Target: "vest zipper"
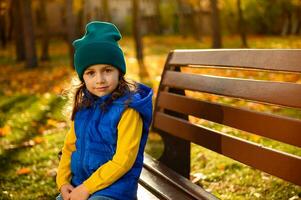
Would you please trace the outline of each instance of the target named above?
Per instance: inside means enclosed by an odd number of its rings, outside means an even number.
[[[82,134],[81,146],[80,163],[82,166],[81,168],[82,174],[86,174],[87,175],[88,173],[86,169],[85,168],[85,163],[84,161],[86,149],[85,150],[85,146],[86,132],[88,132],[84,130],[87,130],[88,120],[89,120],[88,116],[90,116],[92,114],[90,110],[89,113],[83,124],[85,126],[82,126],[82,132],[83,136]],[[94,104],[93,107],[95,107]],[[92,111],[94,110],[93,108]]]

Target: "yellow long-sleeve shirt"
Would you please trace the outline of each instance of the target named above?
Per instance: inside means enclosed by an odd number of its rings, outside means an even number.
[[[134,163],[136,159],[138,153],[142,132],[143,123],[141,118],[138,112],[131,108],[127,108],[123,114],[119,122],[117,127],[118,131],[116,151],[112,159],[100,167],[83,183],[88,190],[90,194],[109,186],[121,177],[130,170]],[[64,145],[62,149],[62,156],[58,168],[57,176],[56,181],[59,189],[65,184],[70,183],[71,175],[70,162],[71,164],[71,156],[72,152],[76,150],[75,144],[76,140],[76,136],[74,128],[74,122],[72,122],[71,127],[65,138]]]

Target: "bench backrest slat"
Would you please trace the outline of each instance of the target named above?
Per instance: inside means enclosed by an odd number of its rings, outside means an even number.
[[[294,72],[301,72],[301,61],[300,63],[301,54],[300,50],[296,49],[281,50],[273,49],[272,51],[267,49],[223,49],[221,50],[175,50],[169,61],[168,65],[200,65],[223,66],[236,66],[255,69],[265,69],[281,71]]]
[[[299,84],[278,82],[266,81],[259,81],[238,79],[230,78],[214,77],[192,74],[183,73],[171,71],[167,70],[162,85],[172,87],[189,90],[212,93],[212,94],[225,95],[240,98],[259,101],[293,107],[297,107],[301,108],[301,85]],[[274,93],[277,92],[277,95]]]
[[[185,114],[212,121],[217,123],[222,124],[245,131],[280,141],[286,143],[301,147],[301,120],[298,120],[286,117],[263,113],[258,112],[241,108],[236,108],[231,106],[210,102],[199,100],[185,96],[170,93],[166,92],[161,92],[158,97],[158,106],[165,109]],[[253,124],[250,127],[250,122],[254,122],[258,122]],[[283,134],[288,132],[291,134]]]
[[[255,80],[233,77],[211,76],[188,71],[190,67],[196,68],[206,66],[206,67],[240,69],[271,70],[275,73],[289,72],[291,74],[301,73],[301,50],[269,50],[265,49],[259,50],[250,49],[244,50],[233,49],[231,50],[175,50],[170,53],[166,62],[159,88],[154,114],[153,128],[160,133],[166,146],[163,155],[160,160],[169,167],[174,169],[183,175],[188,176],[187,170],[179,171],[190,166],[190,152],[183,152],[183,148],[189,150],[190,141],[197,144],[251,166],[299,185],[301,185],[301,157],[265,147],[259,144],[210,129],[189,120],[188,115],[228,126],[237,129],[292,145],[301,148],[301,119],[288,117],[241,107],[234,104],[229,105],[221,102],[209,102],[193,94],[201,92],[243,101],[275,106],[281,108],[301,110],[301,84],[286,82]],[[181,72],[181,67],[185,67],[185,72]]]
[[[186,121],[167,115],[163,113],[157,112],[155,122],[158,128],[180,138],[191,141],[204,147],[253,167],[285,179],[297,184],[301,185],[301,158],[288,154],[283,153],[242,139],[238,139],[234,137],[220,133],[216,131],[202,127],[194,125]]]

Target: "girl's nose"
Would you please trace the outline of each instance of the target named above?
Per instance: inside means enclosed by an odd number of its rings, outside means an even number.
[[[105,82],[105,78],[103,74],[102,73],[98,73],[97,75],[97,79],[96,82],[99,83],[104,83]]]

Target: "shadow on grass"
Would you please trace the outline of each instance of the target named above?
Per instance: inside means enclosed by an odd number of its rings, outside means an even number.
[[[14,143],[7,146],[7,148],[4,148],[3,151],[0,156],[0,171],[2,175],[0,175],[1,176],[3,176],[8,170],[12,169],[12,166],[16,164],[18,161],[17,157],[19,153],[25,150],[29,150],[32,145],[27,142],[31,140],[37,135],[39,127],[45,125],[47,114],[56,106],[56,102],[57,98],[55,98],[47,105],[49,105],[49,109],[45,110],[42,111],[38,119],[34,120],[37,122],[38,126],[35,126],[31,125],[26,131],[22,130],[20,130],[16,133],[15,134],[21,135],[22,133],[22,137],[19,137],[16,142],[16,140],[13,141]],[[36,100],[37,100],[37,97],[32,96],[27,98],[22,97],[21,99],[27,99],[26,106],[21,106],[24,108],[28,108],[29,105]],[[9,109],[13,110],[15,109],[10,107]],[[14,105],[11,102],[9,104]],[[16,107],[18,106],[17,104]]]

